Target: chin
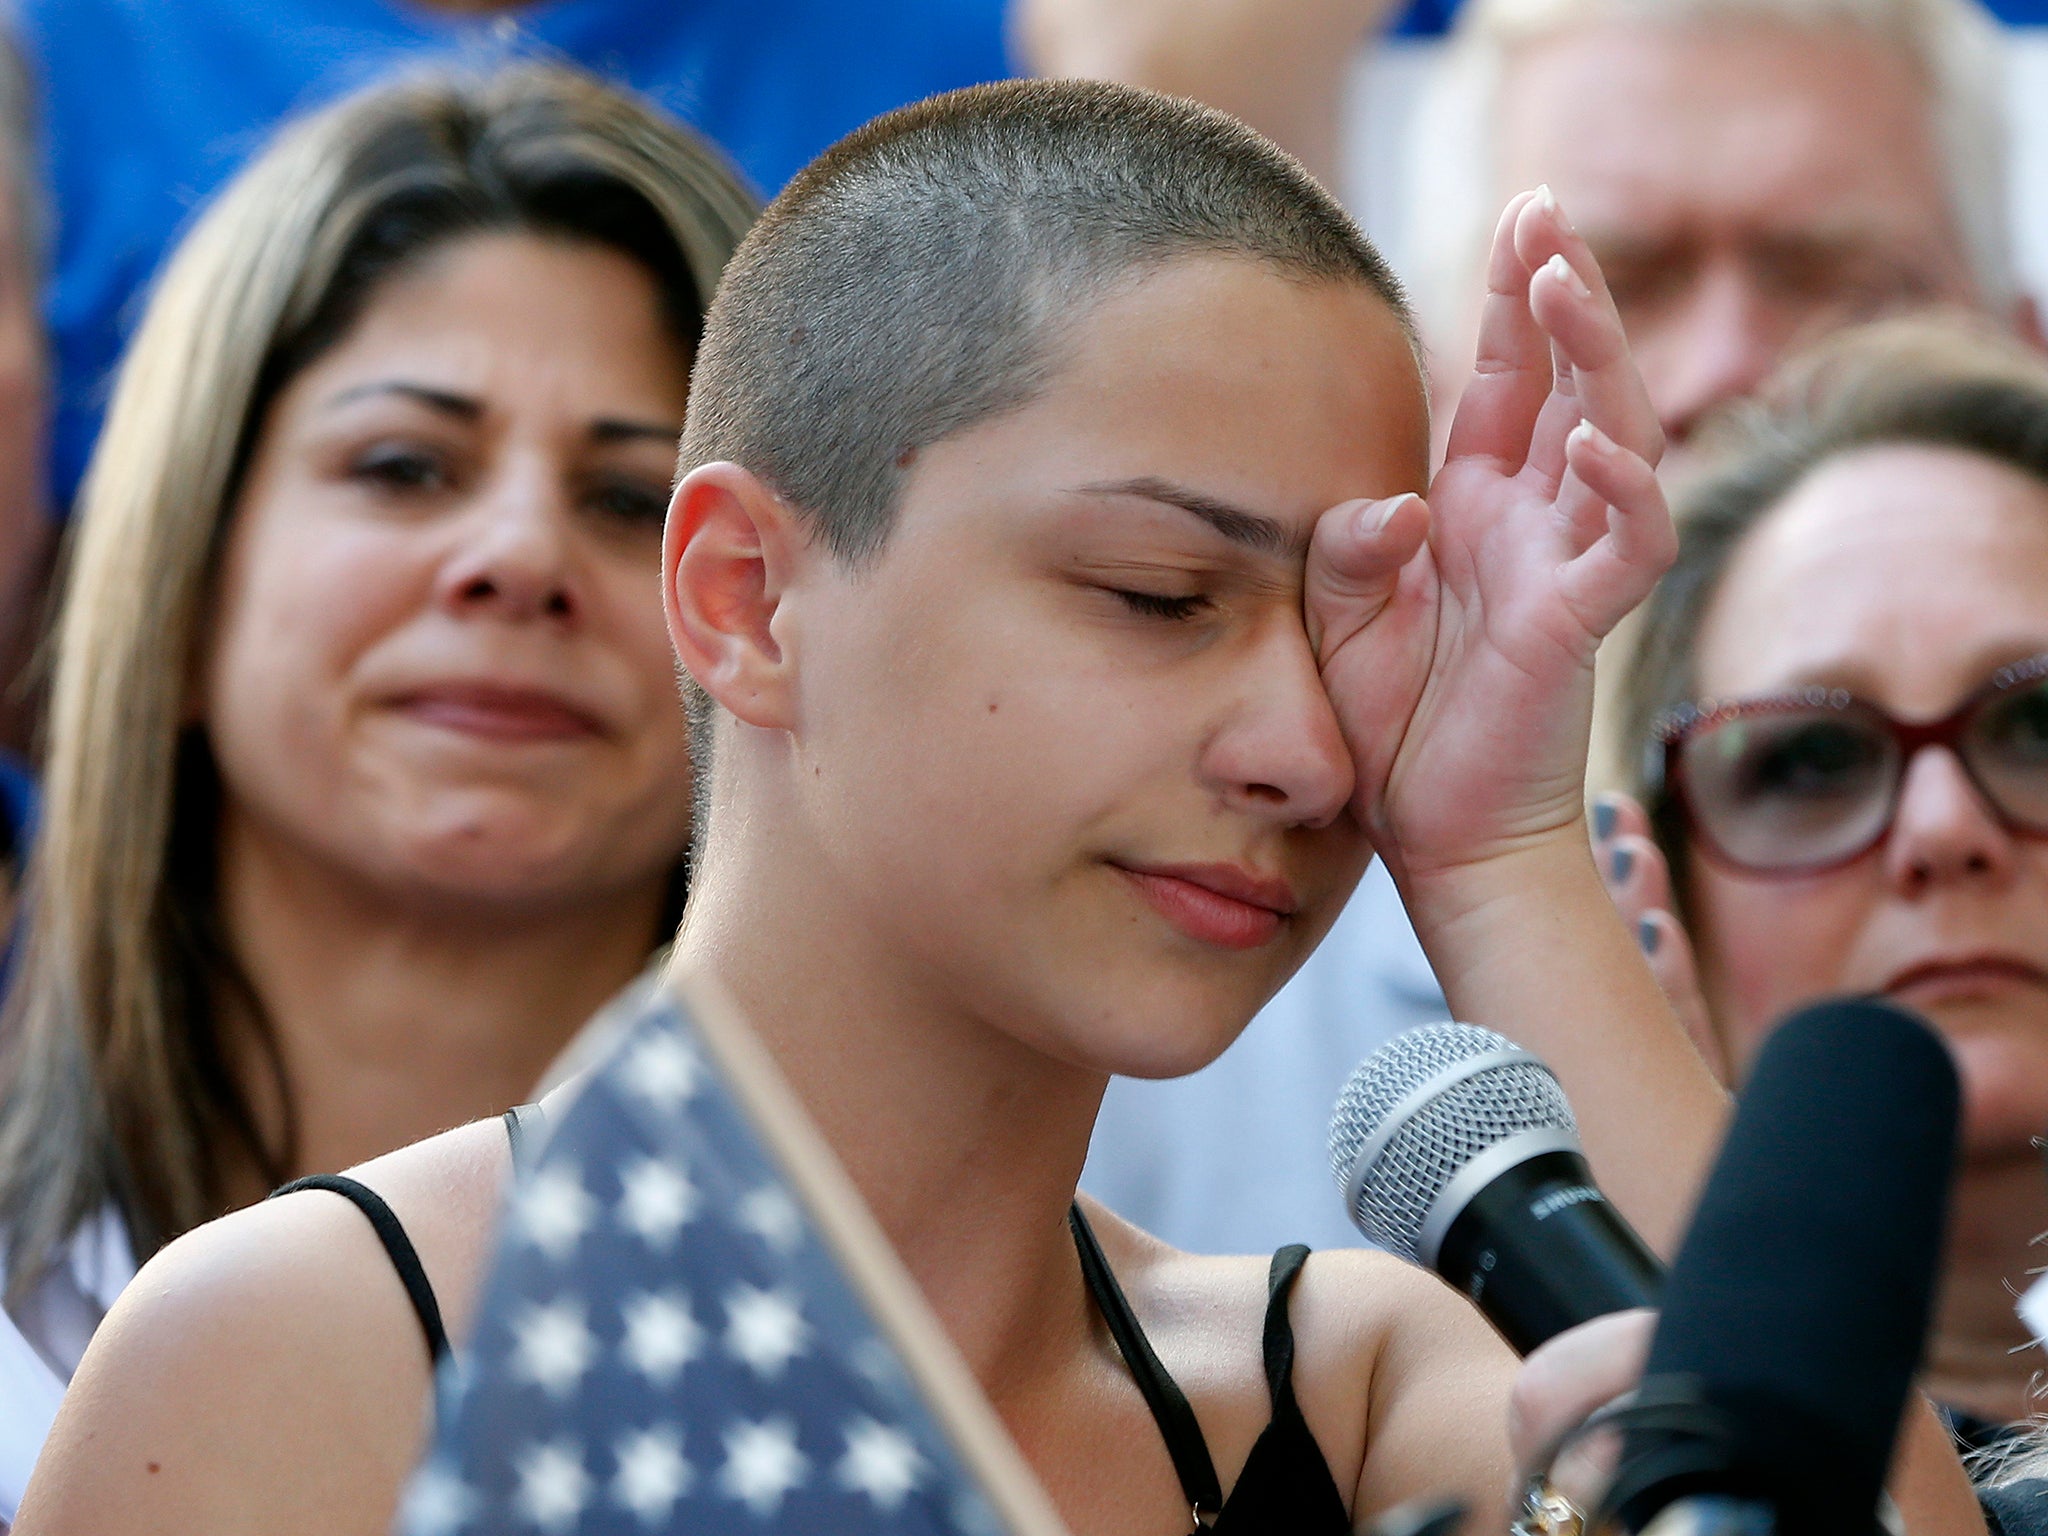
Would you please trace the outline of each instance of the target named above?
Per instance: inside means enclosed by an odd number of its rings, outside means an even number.
[[[1241,1035],[1257,1005],[1234,1006],[1218,998],[1213,989],[1201,997],[1189,997],[1183,989],[1175,989],[1166,997],[1098,1015],[1100,1021],[1083,1041],[1070,1040],[1070,1049],[1059,1053],[1095,1070],[1139,1079],[1167,1079],[1185,1076],[1203,1069],[1223,1054]]]
[[[463,825],[412,830],[396,837],[381,862],[387,880],[417,897],[437,902],[491,908],[553,905],[645,878],[647,872],[632,855],[647,844],[639,839],[629,846],[617,837],[594,838],[587,828],[553,825]],[[680,859],[680,846],[669,861]]]
[[[1963,1082],[1964,1107],[1961,1146],[1965,1158],[2001,1160],[2015,1155],[2038,1161],[2038,1139],[2048,1127],[2048,1028],[2036,1020],[2025,1026],[2006,1019],[1986,1027],[1986,1020],[1972,1020],[1969,1026],[1953,1027],[1946,1017],[1940,1021]]]
[[[397,817],[389,828],[392,842],[409,862],[428,869],[441,865],[484,872],[499,869],[511,875],[524,868],[537,872],[580,865],[602,867],[637,863],[640,850],[655,847],[674,850],[660,863],[677,860],[688,839],[689,814],[662,797],[592,806],[582,805],[563,795],[495,788],[446,794]]]

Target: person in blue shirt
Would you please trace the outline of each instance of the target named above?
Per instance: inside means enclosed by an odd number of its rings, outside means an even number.
[[[830,0],[752,0],[747,4],[654,4],[633,0],[299,0],[282,6],[246,0],[195,0],[139,5],[126,0],[17,0],[24,49],[39,77],[50,192],[58,212],[47,311],[57,373],[52,482],[59,506],[73,497],[104,408],[112,372],[156,264],[203,200],[246,161],[278,122],[410,65],[501,62],[514,55],[576,62],[657,102],[725,148],[760,192],[771,193],[826,144],[881,111],[925,95],[1014,73],[1005,37],[1005,0],[894,0],[888,5],[846,5]]]

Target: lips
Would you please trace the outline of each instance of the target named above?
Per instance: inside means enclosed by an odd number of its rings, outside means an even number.
[[[1951,957],[1940,957],[1913,964],[1895,973],[1882,990],[1888,995],[1930,1001],[1937,997],[1981,993],[2022,984],[2048,990],[2048,972],[2035,964],[2009,956],[1982,954]]]
[[[1271,941],[1299,906],[1289,886],[1282,880],[1258,875],[1239,866],[1222,864],[1135,865],[1111,864],[1149,905],[1181,933],[1203,944],[1226,949],[1252,949]]]
[[[409,690],[392,701],[395,709],[413,720],[465,735],[499,742],[556,742],[583,739],[604,734],[602,723],[593,714],[556,693],[542,689],[486,682],[442,682]]]

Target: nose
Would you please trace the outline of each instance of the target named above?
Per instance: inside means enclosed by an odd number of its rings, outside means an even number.
[[[1953,753],[1946,747],[1926,746],[1907,764],[1896,817],[1883,853],[1887,875],[1899,891],[1914,895],[1951,882],[1972,880],[1995,884],[2010,878],[2016,861],[2013,839]]]
[[[1763,382],[1782,355],[1787,339],[1774,307],[1736,261],[1728,260],[1704,264],[1670,309],[1631,330],[1630,341],[1640,363],[1646,386],[1670,443],[1681,445],[1718,406],[1750,394]]]
[[[1355,784],[1355,768],[1305,634],[1297,625],[1291,633],[1276,633],[1245,672],[1247,690],[1206,744],[1202,770],[1213,792],[1229,808],[1284,825],[1320,827],[1331,823],[1348,804]]]
[[[580,617],[584,606],[577,577],[571,506],[566,488],[545,464],[507,465],[483,487],[475,505],[454,526],[456,538],[439,572],[436,592],[444,608],[463,617],[492,616],[515,622],[547,621],[570,622]]]

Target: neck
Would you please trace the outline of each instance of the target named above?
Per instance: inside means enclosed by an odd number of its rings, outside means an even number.
[[[700,867],[677,950],[678,963],[710,971],[730,992],[825,1136],[967,1362],[1005,1415],[1017,1412],[1062,1355],[1058,1345],[1085,1335],[1088,1308],[1066,1222],[1106,1078],[1038,1053],[946,990],[947,980],[904,960],[863,921],[858,901],[831,877],[829,858],[814,849],[774,846],[776,817],[748,818],[735,808],[721,822],[748,823],[745,851],[712,845]]]
[[[564,901],[549,909],[481,912],[460,902],[408,903],[262,836],[229,811],[221,828],[220,898],[224,930],[267,1021],[291,1096],[289,1116],[252,1027],[230,1031],[231,1052],[268,1144],[283,1145],[287,1124],[293,1131],[290,1175],[339,1169],[525,1100],[547,1065],[590,1015],[646,965],[664,893],[659,885]],[[262,1172],[250,1166],[234,1173],[236,1204],[265,1194]],[[234,1019],[233,999],[224,999],[224,1017]]]
[[[2041,1258],[2029,1239],[2048,1228],[2048,1192],[2043,1189],[2037,1155],[2029,1150],[2001,1159],[1965,1161],[1952,1200],[1947,1257],[1922,1386],[1934,1400],[2000,1423],[2027,1418],[2032,1407],[2028,1384],[2036,1374],[2039,1356],[2014,1309],[2014,1299],[2030,1285]]]

